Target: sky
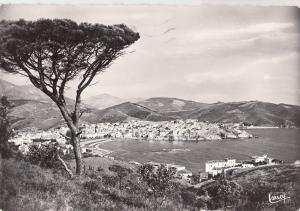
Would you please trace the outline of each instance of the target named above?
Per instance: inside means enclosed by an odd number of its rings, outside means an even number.
[[[268,102],[295,104],[300,105],[299,69],[300,65],[300,12],[298,7],[278,6],[212,5],[203,4],[198,6],[170,5],[159,6],[133,5],[69,6],[63,5],[58,6],[50,5],[27,5],[1,6],[0,11],[0,19],[20,19],[35,20],[41,18],[68,18],[80,22],[103,23],[108,25],[123,23],[140,33],[141,38],[127,49],[129,53],[116,60],[106,72],[96,77],[95,84],[87,89],[83,97],[92,96],[105,93],[124,98],[174,97],[210,103],[219,101],[228,102],[235,101],[256,100]],[[24,84],[29,83],[27,79],[5,74],[0,71],[0,78],[18,84]],[[71,84],[67,94],[72,97],[74,92]]]

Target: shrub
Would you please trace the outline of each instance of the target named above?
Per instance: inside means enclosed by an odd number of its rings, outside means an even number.
[[[162,206],[163,202],[167,199],[168,196],[170,196],[175,187],[176,183],[174,182],[175,176],[175,169],[171,168],[167,168],[166,166],[162,165],[156,168],[153,165],[149,164],[145,164],[141,166],[140,166],[138,171],[140,175],[140,180],[147,185],[148,189],[148,194],[150,197],[151,195],[154,200],[153,205],[155,210]]]
[[[123,166],[115,164],[115,165],[110,166],[109,169],[111,171],[115,173],[116,173],[116,174],[118,178],[119,184],[119,188],[122,189],[122,182],[124,178],[133,172],[132,170]]]
[[[9,138],[12,136],[12,131],[10,125],[10,123],[8,117],[8,110],[11,106],[10,102],[7,99],[7,97],[3,96],[0,101],[0,157],[5,158],[9,158],[13,156],[13,151],[10,147],[8,143]]]
[[[55,145],[54,144],[50,144],[48,145],[40,145],[42,146],[34,145],[30,145],[29,147],[29,151],[24,158],[32,164],[38,165],[44,168],[57,168],[60,164],[56,158],[58,151]]]
[[[103,184],[107,186],[115,187],[117,183],[117,177],[115,176],[107,175],[103,175],[102,180]]]
[[[83,186],[86,190],[90,192],[90,193],[95,191],[100,190],[101,186],[100,182],[96,180],[90,180],[85,182],[84,182]]]

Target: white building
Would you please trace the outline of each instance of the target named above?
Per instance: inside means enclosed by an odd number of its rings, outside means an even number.
[[[215,160],[207,161],[205,164],[205,172],[209,173],[207,174],[212,174],[214,176],[223,172],[224,169],[227,168],[233,167],[239,164],[237,162],[236,164],[236,159],[227,159],[223,160]]]
[[[176,175],[182,179],[187,181],[191,181],[190,180],[192,176],[192,172],[188,170],[184,169],[185,170],[181,170],[177,172],[176,171]]]
[[[172,164],[166,164],[166,167],[169,168],[174,168],[177,172],[180,171],[185,171],[186,170],[185,166],[183,166]]]
[[[242,163],[241,166],[242,164],[242,168],[251,168],[255,167],[254,164],[250,163]]]
[[[202,172],[199,174],[200,178],[199,176],[200,182],[204,180],[207,180],[208,178],[208,173],[206,172]]]
[[[264,156],[252,156],[253,160],[255,163],[264,162],[266,161],[266,163],[268,158],[267,155],[262,155]]]

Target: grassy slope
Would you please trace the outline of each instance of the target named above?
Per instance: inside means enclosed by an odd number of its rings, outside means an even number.
[[[91,166],[92,168],[93,166],[96,171],[99,166],[103,171],[103,173],[109,174],[113,173],[108,170],[109,166],[117,164],[131,169],[134,170],[136,170],[136,166],[134,165],[129,164],[129,163],[118,160],[113,160],[103,157],[87,157],[89,158],[84,158],[84,162],[87,167]],[[74,170],[75,172],[75,160],[73,160],[69,162],[71,166]]]
[[[104,170],[100,172],[87,172],[87,175],[70,179],[62,175],[59,171],[43,169],[37,166],[22,161],[8,160],[0,160],[0,209],[7,210],[18,210],[22,211],[41,210],[67,210],[72,207],[73,210],[149,210],[153,207],[153,201],[147,197],[141,189],[145,188],[138,181],[135,173],[125,180],[121,190],[116,182],[118,180],[114,177],[114,173],[109,171],[108,166],[115,164],[119,164],[134,169],[134,167],[121,161],[114,161],[104,158],[89,158],[85,159],[86,165],[95,165],[96,169],[99,165]],[[266,181],[271,185],[277,183],[284,184],[293,182],[299,185],[299,168],[291,165],[280,165],[253,169],[235,175],[231,179],[242,186],[243,188],[258,181]],[[179,210],[183,208],[180,199],[174,198],[167,201],[161,210]],[[206,186],[201,187],[201,189],[213,189],[219,187],[213,187],[218,183],[211,183]],[[196,207],[197,197],[193,203]],[[180,194],[180,190],[177,190],[176,194]]]
[[[276,182],[281,184],[288,183],[292,182],[300,184],[300,167],[290,164],[284,164],[280,165],[264,166],[254,168],[242,169],[241,171],[237,171],[236,173],[231,176],[227,176],[226,179],[234,181],[242,185],[245,185],[246,183],[250,183],[254,182],[258,180],[263,181],[270,183]],[[211,182],[206,185],[201,186],[204,188],[210,188],[216,185],[216,182]]]
[[[284,164],[286,165],[281,165],[267,166],[259,167],[241,172],[238,173],[232,176],[231,179],[236,181],[240,183],[242,183],[245,181],[249,182],[253,181],[257,178],[269,182],[277,182],[283,184],[281,183],[294,182],[299,182],[300,176],[299,178],[300,172],[300,168],[294,165]]]
[[[143,207],[147,207],[149,202],[145,197],[140,194],[134,194],[127,190],[121,190],[110,184],[106,184],[100,179],[92,175],[79,178],[68,179],[60,173],[53,170],[43,169],[37,166],[24,162],[17,162],[13,160],[3,160],[0,160],[1,171],[0,172],[0,209],[8,211],[21,210],[19,211],[46,210],[67,210],[72,207],[74,211],[77,210],[144,210]]]

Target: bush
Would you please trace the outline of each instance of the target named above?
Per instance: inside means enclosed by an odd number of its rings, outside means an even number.
[[[7,97],[3,96],[0,101],[0,157],[5,158],[9,158],[13,156],[14,154],[13,150],[10,147],[8,141],[9,139],[12,135],[12,131],[10,125],[10,123],[8,117],[8,110],[11,106],[10,102],[7,99]]]
[[[145,164],[141,166],[140,166],[138,171],[140,175],[140,180],[147,185],[148,189],[148,195],[152,197],[154,201],[153,204],[154,205],[153,209],[158,210],[158,208],[162,206],[164,201],[166,200],[168,196],[170,196],[175,188],[176,183],[174,182],[175,176],[175,169],[171,168],[167,168],[166,166],[162,165],[158,166],[157,168],[150,164]]]
[[[43,145],[39,146],[37,145],[33,145],[29,146],[29,152],[26,154],[25,159],[25,160],[30,162],[32,164],[38,165],[44,168],[56,168],[61,165],[60,164],[56,157],[58,152],[58,150],[54,144],[51,144],[47,145]]]
[[[105,184],[107,186],[115,187],[117,183],[117,179],[118,180],[116,176],[104,175],[103,174],[102,180],[103,184]]]
[[[95,191],[100,190],[101,186],[100,182],[96,180],[91,180],[84,182],[83,187],[90,192],[90,193]]]
[[[117,176],[119,181],[119,188],[122,189],[122,182],[124,178],[133,172],[131,169],[124,167],[120,165],[114,164],[116,165],[109,166],[109,170],[115,173],[116,173]]]

